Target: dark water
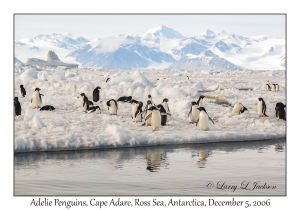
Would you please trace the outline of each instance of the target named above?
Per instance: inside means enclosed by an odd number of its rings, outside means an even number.
[[[100,195],[148,195],[152,196],[165,195],[172,196],[179,195],[183,196],[216,195],[286,195],[286,155],[285,151],[286,139],[278,139],[262,141],[215,143],[203,144],[173,145],[150,147],[126,148],[98,150],[28,153],[14,154],[14,195],[89,195],[93,196]]]

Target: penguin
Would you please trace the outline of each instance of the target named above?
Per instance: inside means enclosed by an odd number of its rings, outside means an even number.
[[[100,99],[100,91],[101,87],[97,86],[93,91],[93,100],[94,102],[98,102]]]
[[[31,97],[31,102],[34,106],[34,108],[41,108],[42,100],[41,96],[42,96],[44,95],[39,93],[41,92],[38,92],[42,89],[36,88],[34,93],[33,94],[32,99]]]
[[[199,118],[200,111],[198,109],[198,105],[194,100],[192,103],[191,101],[191,106],[188,116],[190,120],[190,124],[191,122],[192,124],[197,122]]]
[[[167,113],[163,106],[163,105],[160,104],[156,106],[159,110],[161,114],[161,125],[164,126],[166,125],[167,119],[167,115],[171,115],[168,113]]]
[[[276,113],[277,120],[282,119],[285,121],[286,121],[286,113],[285,109],[286,105],[282,104],[284,103],[278,102],[275,107],[275,115]]]
[[[209,130],[209,121],[210,119],[213,124],[214,124],[213,120],[209,117],[207,112],[206,111],[204,107],[198,107],[200,108],[196,108],[200,111],[198,122],[197,120],[196,127],[197,125],[200,129],[201,130],[205,131]]]
[[[197,102],[198,106],[199,107],[203,107],[203,103],[202,105],[203,99],[205,96],[201,95],[200,96]]]
[[[109,99],[111,100],[107,101],[107,103],[106,103],[108,107],[108,109],[110,113],[110,115],[117,115],[118,106],[117,102],[113,99]]]
[[[168,99],[166,98],[164,98],[162,104],[162,105],[164,108],[166,112],[166,113],[170,114],[171,117],[171,115],[170,110],[168,104],[167,105]]]
[[[20,85],[20,88],[19,93],[21,97],[25,97],[26,95],[26,91],[23,85]]]
[[[276,85],[274,84],[272,84],[271,89],[272,91],[276,91]]]
[[[154,106],[155,106],[154,101],[153,103],[152,97],[149,93],[148,96],[148,101],[149,99]]]
[[[143,103],[142,102],[138,102],[138,104],[136,104],[137,109],[134,116],[135,122],[142,122],[142,111]]]
[[[267,91],[271,91],[271,88],[269,80],[268,80],[266,84],[266,89]]]
[[[249,113],[248,109],[241,104],[242,103],[239,103],[235,104],[235,105],[232,110],[232,114],[235,115],[241,115],[239,114],[244,113],[244,111],[248,111],[248,113]]]
[[[15,97],[14,100],[14,116],[18,116],[21,115],[21,106],[19,100],[18,102],[18,97]]]
[[[106,79],[106,83],[107,83],[112,79],[108,78]]]
[[[100,114],[101,110],[99,106],[92,106],[94,107],[89,107],[88,112],[89,113]]]
[[[52,111],[56,109],[52,106],[50,105],[47,105],[43,106],[41,109],[40,107],[40,111],[47,110],[48,111]]]
[[[93,102],[89,100],[89,106],[93,106],[94,105]]]
[[[160,128],[161,124],[161,114],[159,110],[154,106],[151,106],[148,110],[152,111],[152,113],[148,115],[145,119],[146,120],[150,118],[151,116],[151,125],[153,129],[151,130],[153,131],[158,130]]]
[[[127,96],[129,97],[125,96],[120,97],[117,101],[118,102],[124,102],[122,103],[127,102],[131,103],[130,102],[131,98],[132,100],[132,96]]]
[[[258,115],[259,117],[263,117],[264,116],[268,117],[265,112],[266,112],[266,105],[264,100],[262,99],[264,98],[258,98],[259,101],[257,105]]]
[[[145,118],[152,113],[152,111],[148,109],[152,106],[153,106],[152,102],[149,100],[148,100],[144,110],[143,113]],[[145,123],[141,125],[144,126],[144,125],[146,126],[150,126],[151,124],[151,117],[149,117],[146,121],[145,119]]]
[[[279,90],[279,85],[277,84],[275,84],[275,91],[278,92]]]
[[[137,105],[139,102],[137,100],[131,99],[130,102],[132,106],[131,118],[132,118],[134,122],[135,120],[135,114],[137,110]]]
[[[85,94],[83,93],[80,94],[81,98],[82,110],[83,112],[87,112],[87,111],[89,108],[89,101]]]

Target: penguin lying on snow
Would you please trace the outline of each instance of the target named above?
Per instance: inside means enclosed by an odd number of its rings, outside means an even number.
[[[48,111],[52,111],[56,109],[52,106],[50,105],[47,105],[43,106],[40,110],[40,111],[44,111],[44,110]]]
[[[117,102],[113,99],[109,99],[111,100],[107,101],[106,105],[108,106],[108,109],[110,113],[110,115],[117,115],[118,106]]]
[[[203,131],[209,130],[209,121],[210,119],[213,124],[214,124],[213,120],[209,117],[207,112],[206,111],[204,107],[198,107],[200,108],[196,108],[200,111],[198,122],[197,120],[196,126],[199,126],[200,130],[205,130]]]
[[[20,85],[20,89],[19,92],[20,96],[25,97],[26,95],[26,91],[23,85]]]
[[[89,107],[88,112],[89,113],[100,114],[101,110],[99,106],[92,106],[94,107]]]
[[[265,112],[266,112],[266,105],[264,100],[262,99],[264,98],[258,98],[259,101],[257,105],[258,115],[259,117],[263,117],[264,116],[268,117]]]
[[[282,119],[285,121],[286,121],[286,114],[285,109],[286,105],[282,104],[284,103],[278,102],[275,107],[276,114],[277,120]]]
[[[18,102],[18,97],[15,97],[14,100],[14,116],[18,116],[21,115],[21,106],[19,100]]]
[[[242,103],[239,103],[235,104],[235,105],[232,110],[232,114],[235,115],[239,115],[245,111],[247,111],[249,113],[248,109],[241,104]]]
[[[188,116],[190,120],[190,123],[197,123],[197,120],[198,122],[200,112],[198,108],[198,104],[194,101],[192,103],[191,101],[191,106]]]
[[[120,97],[117,101],[117,102],[121,102],[125,103],[126,102],[130,102],[130,101],[132,98],[132,96],[127,96],[129,97],[125,96]]]

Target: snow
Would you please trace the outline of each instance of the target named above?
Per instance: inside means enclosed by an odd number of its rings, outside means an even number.
[[[274,107],[278,100],[286,104],[286,94],[285,71],[244,70],[218,71],[209,70],[195,71],[143,69],[137,70],[101,69],[85,68],[63,70],[52,68],[43,68],[37,72],[34,68],[15,66],[15,83],[14,92],[19,98],[22,108],[22,115],[15,117],[14,140],[15,152],[49,151],[127,147],[175,144],[261,140],[286,137],[286,121],[276,120]],[[153,100],[156,105],[161,104],[164,98],[169,98],[168,103],[172,116],[168,116],[167,126],[163,126],[157,131],[152,132],[152,126],[142,126],[142,122],[136,123],[131,120],[131,103],[118,103],[118,115],[110,116],[106,104],[108,100],[130,95],[136,100],[143,102],[143,109],[146,104],[148,94],[152,95]],[[203,104],[210,117],[214,120],[215,124],[210,123],[209,131],[202,131],[194,124],[190,124],[188,116],[191,101],[197,101],[200,95],[204,95]],[[100,101],[95,104],[100,106],[101,114],[89,114],[81,111],[79,93],[85,93],[89,100],[92,100],[92,93],[95,86],[100,86]],[[42,100],[42,106],[51,105],[55,107],[55,111],[41,111],[32,107],[30,100],[36,87],[41,88]],[[242,103],[250,112],[232,117],[231,107],[236,103]],[[266,114],[270,117],[258,117],[257,110],[257,104],[259,96],[263,98],[267,106]],[[265,84],[268,80],[272,83],[280,84],[279,92],[265,91]],[[25,98],[19,97],[19,84],[24,84],[27,94]],[[108,76],[110,81],[106,83]],[[240,90],[250,88],[252,90]]]

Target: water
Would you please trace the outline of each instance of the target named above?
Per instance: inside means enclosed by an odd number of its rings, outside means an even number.
[[[149,147],[127,148],[96,150],[72,151],[28,153],[14,154],[14,195],[38,195],[42,196],[53,195],[88,195],[92,196],[107,195],[111,196],[120,195],[156,196],[163,195],[173,196],[178,195],[184,196],[215,195],[286,195],[286,166],[285,139],[276,139],[261,141],[216,143],[202,144],[172,145]],[[245,189],[240,189],[242,185]]]

